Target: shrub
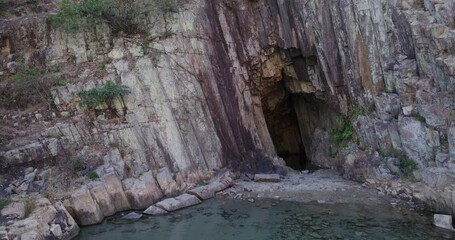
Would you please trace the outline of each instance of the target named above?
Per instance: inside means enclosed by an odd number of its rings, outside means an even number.
[[[391,148],[386,151],[380,155],[392,157],[399,159],[399,167],[403,175],[408,176],[414,171],[418,169],[418,165],[415,162],[408,158],[405,152],[401,150],[393,148]]]
[[[179,5],[177,0],[133,0],[129,1],[121,0],[82,0],[78,1],[64,0],[58,5],[58,10],[57,14],[51,15],[49,19],[52,25],[64,31],[69,32],[78,31],[90,27],[94,27],[101,22],[107,23],[111,28],[114,33],[123,32],[127,34],[132,34],[144,32],[147,30],[146,26],[149,22],[152,13],[163,13],[165,17],[170,13],[177,12]]]
[[[51,92],[51,88],[57,85],[57,80],[53,77],[46,73],[46,69],[40,69],[36,67],[29,68],[25,66],[21,66],[22,70],[13,75],[10,83],[4,90],[4,95],[5,100],[9,100],[9,103],[5,102],[2,104],[18,107],[25,107],[30,104],[36,103],[43,102],[47,103],[50,107],[54,106],[53,100]]]
[[[331,139],[336,142],[339,143],[346,141],[348,141],[352,139],[354,131],[354,129],[351,123],[342,116],[338,116],[336,120],[339,126],[339,128],[331,132]]]
[[[89,178],[90,179],[95,179],[99,178],[99,174],[98,176],[97,172],[93,171],[91,171],[87,173],[87,175]]]
[[[92,110],[105,104],[110,111],[115,112],[114,101],[116,99],[121,99],[124,106],[123,97],[131,92],[128,86],[116,84],[109,80],[102,87],[89,89],[90,90],[85,90],[78,92],[78,96],[79,96],[81,100],[80,104]]]
[[[10,200],[6,198],[0,197],[0,210],[1,210],[5,207],[10,203]]]
[[[70,160],[70,169],[74,172],[78,172],[84,170],[86,168],[86,164],[82,157],[78,156],[74,157],[71,157]]]

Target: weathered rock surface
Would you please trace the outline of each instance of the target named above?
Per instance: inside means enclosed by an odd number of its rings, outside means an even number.
[[[190,190],[189,189],[188,193],[196,196],[200,199],[203,200],[209,199],[215,197],[216,193],[225,189],[231,186],[233,181],[232,178],[228,177],[224,177],[220,179],[217,179],[207,185],[198,187]]]
[[[155,179],[150,171],[143,174],[140,178],[136,179],[127,179],[122,182],[126,189],[125,194],[130,203],[132,208],[137,209],[144,209],[163,197],[163,194]]]
[[[84,187],[78,190],[72,194],[70,199],[66,200],[64,203],[65,207],[72,215],[78,224],[83,225],[88,225],[95,224],[101,222],[104,216],[100,209],[98,204],[94,201],[88,189]]]
[[[388,184],[395,174],[400,175],[407,170],[422,182],[408,187],[423,190],[410,195],[428,203],[432,208],[445,213],[455,213],[452,176],[455,171],[455,130],[454,126],[455,102],[453,95],[455,87],[455,44],[454,1],[397,1],[299,0],[277,1],[204,0],[188,2],[175,16],[176,20],[154,26],[157,35],[172,28],[173,36],[157,36],[148,45],[152,53],[144,51],[143,39],[118,37],[104,24],[91,31],[67,34],[51,28],[46,19],[46,14],[29,11],[14,16],[8,12],[0,23],[0,56],[2,79],[20,70],[18,61],[23,58],[24,64],[49,69],[64,69],[59,73],[68,83],[51,88],[55,114],[6,112],[1,114],[2,132],[0,159],[3,167],[12,168],[55,159],[70,159],[69,153],[96,151],[94,159],[99,161],[89,167],[101,176],[101,181],[88,186],[90,180],[82,177],[68,184],[77,189],[64,204],[79,223],[90,224],[116,212],[148,206],[161,197],[175,195],[202,179],[212,178],[217,169],[227,166],[253,173],[278,171],[284,162],[275,155],[285,156],[286,165],[304,168],[304,158],[314,164],[338,170],[343,176],[361,181],[374,178],[377,184]],[[102,85],[108,79],[131,87],[131,94],[114,103],[121,117],[113,118],[101,110],[88,114],[79,104],[78,91]],[[45,179],[28,171],[26,177],[11,183],[6,190],[12,195],[46,191]],[[212,190],[201,188],[198,194],[203,198],[212,196]],[[401,169],[404,165],[416,163],[419,169]],[[42,10],[51,11],[53,3],[43,5]],[[344,138],[338,142],[333,139],[336,132]]]
[[[44,239],[48,238],[57,239],[70,239],[75,237],[79,232],[79,228],[75,221],[62,204],[58,202],[53,205],[45,198],[37,198],[34,202],[34,206],[31,212],[25,215],[25,199],[14,199],[12,203],[5,207],[1,212],[1,218],[7,220],[5,225],[0,226],[0,236],[4,239]]]
[[[169,212],[175,211],[180,209],[192,206],[199,204],[202,202],[200,199],[193,195],[189,194],[183,194],[174,198],[169,198],[161,201],[155,204],[155,206],[165,210]]]

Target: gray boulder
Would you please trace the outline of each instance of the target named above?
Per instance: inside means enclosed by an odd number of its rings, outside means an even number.
[[[435,226],[449,230],[454,231],[455,231],[452,224],[452,217],[451,215],[435,214],[434,215],[434,222],[433,222]]]
[[[225,189],[231,186],[233,179],[229,177],[225,177],[227,178],[219,179],[209,184],[204,186],[198,187],[187,192],[189,193],[196,196],[201,199],[204,200],[209,199],[215,197],[216,193]]]
[[[174,198],[169,198],[159,202],[154,205],[165,210],[169,212],[176,211],[176,210],[188,207],[202,203],[201,202],[201,200],[195,196],[187,193],[181,195]]]
[[[168,214],[168,212],[158,207],[154,206],[150,206],[150,207],[146,209],[143,213],[149,215],[155,216],[164,215]]]

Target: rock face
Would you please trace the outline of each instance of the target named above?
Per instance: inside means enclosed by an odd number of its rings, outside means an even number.
[[[73,239],[79,232],[79,227],[75,221],[62,204],[58,202],[52,205],[47,198],[36,198],[33,208],[30,213],[26,213],[25,210],[24,204],[27,204],[25,199],[14,199],[12,203],[1,210],[1,218],[6,220],[5,224],[0,227],[0,236],[4,239],[14,239],[18,237],[21,239],[44,239],[48,238],[53,239]]]
[[[454,108],[455,68],[454,1],[422,1],[274,0],[243,1],[239,0],[202,1],[188,1],[172,21],[158,21],[146,51],[143,39],[136,36],[124,38],[113,34],[107,25],[75,33],[65,33],[51,28],[42,14],[12,16],[1,21],[0,63],[7,78],[19,70],[15,59],[24,59],[24,63],[56,71],[66,82],[52,88],[52,104],[55,116],[9,114],[2,114],[6,132],[14,132],[21,141],[2,141],[0,156],[3,166],[10,168],[53,159],[71,159],[70,153],[84,153],[97,152],[92,159],[98,160],[89,169],[96,171],[102,180],[79,179],[71,184],[77,189],[64,204],[79,224],[92,224],[116,212],[136,208],[144,208],[166,196],[173,196],[189,188],[199,181],[213,177],[217,169],[227,166],[250,173],[267,173],[280,170],[283,164],[296,168],[305,168],[309,163],[338,170],[343,176],[361,181],[376,177],[379,183],[406,174],[414,175],[423,184],[412,186],[423,191],[413,195],[439,211],[454,214],[453,182],[449,181],[455,170]],[[129,86],[132,93],[113,103],[120,116],[112,117],[103,108],[90,112],[80,106],[77,92],[104,84],[109,80]],[[38,191],[29,186],[40,181],[38,177],[30,175],[13,186],[20,193]],[[201,188],[196,194],[202,198],[211,197],[211,190]],[[44,10],[52,8],[52,3],[45,3]]]

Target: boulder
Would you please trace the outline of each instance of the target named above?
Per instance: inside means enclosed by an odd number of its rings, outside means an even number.
[[[455,231],[452,224],[452,217],[451,215],[435,214],[434,215],[434,222],[433,222],[435,226],[449,230],[454,231]]]
[[[215,197],[216,193],[225,189],[231,186],[233,181],[231,177],[227,177],[225,178],[216,180],[213,182],[207,185],[199,187],[198,187],[187,192],[193,195],[194,195],[203,200],[209,199]]]
[[[255,174],[254,179],[255,182],[279,182],[281,181],[280,176],[279,174]]]
[[[168,214],[168,212],[158,207],[154,206],[150,206],[150,207],[146,209],[143,213],[149,215],[155,216],[164,215]]]
[[[165,210],[169,212],[176,211],[176,210],[188,207],[199,204],[202,202],[200,199],[193,195],[184,193],[186,194],[181,195],[174,198],[169,198],[159,202],[154,205]]]

